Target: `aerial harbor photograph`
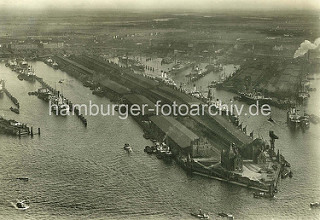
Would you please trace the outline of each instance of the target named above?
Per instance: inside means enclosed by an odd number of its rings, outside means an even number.
[[[0,220],[75,220],[130,219],[134,220],[251,219],[255,220],[320,219],[320,2],[316,0],[161,0],[24,0],[18,1],[0,0]]]

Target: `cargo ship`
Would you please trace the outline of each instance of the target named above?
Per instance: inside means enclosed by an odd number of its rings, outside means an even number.
[[[288,110],[287,115],[287,122],[290,127],[296,128],[300,126],[301,121],[301,117],[299,113],[299,110],[294,107],[292,107]]]
[[[4,93],[4,80],[0,80],[0,97],[2,97]]]
[[[32,67],[28,67],[28,68],[22,71],[23,72],[18,75],[18,79],[22,81],[23,80],[25,80],[31,82],[35,82],[35,78],[36,76],[34,70],[33,71]]]
[[[264,97],[264,95],[263,95],[259,92],[250,93],[246,93],[240,92],[239,95],[238,100],[243,101],[249,104],[256,104],[258,101],[260,105],[267,104],[271,104],[272,102],[272,98],[268,97]]]
[[[65,102],[65,98],[62,97],[58,91],[58,95],[56,96],[50,96],[50,98],[52,109],[51,109],[54,114],[59,115],[66,116],[68,114],[69,110],[68,111],[69,105]]]

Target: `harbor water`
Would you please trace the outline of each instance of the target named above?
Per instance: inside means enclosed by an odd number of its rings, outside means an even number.
[[[252,190],[184,172],[175,162],[165,162],[143,152],[144,147],[152,143],[142,137],[144,131],[130,118],[124,120],[116,116],[87,116],[88,124],[87,129],[76,116],[61,116],[49,115],[48,104],[34,96],[29,96],[27,92],[36,91],[41,85],[37,82],[18,81],[17,74],[6,67],[2,61],[0,65],[0,79],[6,80],[6,87],[20,102],[20,115],[13,113],[9,109],[13,104],[5,95],[0,98],[0,115],[6,118],[16,120],[41,129],[41,135],[32,137],[17,137],[0,134],[0,219],[175,219],[191,219],[190,213],[200,208],[214,218],[218,212],[232,213],[236,219],[268,219],[320,219],[320,209],[310,209],[309,202],[320,201],[320,178],[319,174],[320,162],[320,125],[311,124],[309,130],[292,131],[286,125],[286,111],[272,108],[272,117],[276,123],[269,122],[266,116],[255,116],[241,115],[240,120],[250,133],[253,129],[255,137],[261,136],[268,141],[268,130],[273,130],[279,137],[275,145],[291,164],[293,173],[293,178],[280,181],[276,198],[272,200],[252,198]],[[66,73],[52,68],[41,62],[33,62],[32,64],[36,74],[74,103],[87,104],[91,101],[97,105],[111,103],[108,99],[92,95],[91,91]],[[318,91],[312,93],[307,107],[308,113],[319,115],[320,81],[311,81]],[[30,200],[30,208],[25,211],[16,210],[11,204],[18,199]],[[227,102],[235,95],[222,91],[215,91],[215,96]],[[124,143],[130,143],[133,148],[133,153],[129,155],[123,150]],[[201,78],[203,88],[210,83]],[[28,177],[29,181],[18,180],[17,177]]]

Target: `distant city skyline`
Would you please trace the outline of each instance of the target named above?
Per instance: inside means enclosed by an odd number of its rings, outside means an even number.
[[[223,9],[225,10],[230,9],[234,10],[236,9],[243,10],[264,9],[266,10],[270,9],[281,10],[288,9],[293,10],[320,9],[320,0],[200,0],[196,1],[190,0],[160,0],[162,1],[154,0],[76,0],[21,0],[17,1],[7,0],[1,0],[0,5],[0,9],[27,9],[32,10],[55,9],[97,9],[126,10],[130,9],[135,10],[186,10],[190,11],[205,10],[219,10]]]

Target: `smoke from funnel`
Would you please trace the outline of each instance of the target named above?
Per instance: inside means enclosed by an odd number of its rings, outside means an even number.
[[[308,52],[309,50],[313,50],[319,47],[320,43],[320,38],[317,38],[314,42],[314,43],[309,42],[311,41],[306,40],[300,44],[300,47],[295,51],[294,58],[296,58],[302,56]]]

